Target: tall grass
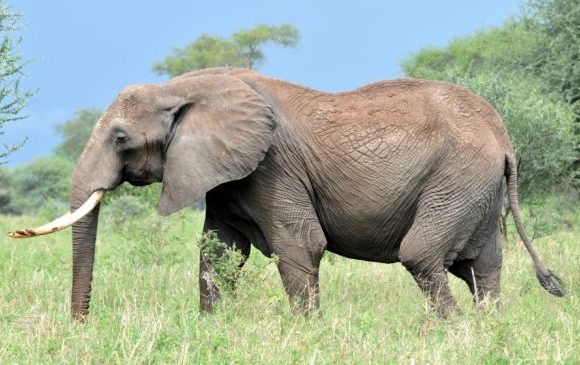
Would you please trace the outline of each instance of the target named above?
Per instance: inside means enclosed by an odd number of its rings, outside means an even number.
[[[323,258],[321,270],[321,316],[309,319],[292,315],[274,263],[253,249],[234,294],[225,296],[214,315],[198,316],[198,244],[204,214],[184,211],[167,218],[145,215],[135,220],[116,220],[104,209],[98,237],[91,312],[85,324],[73,323],[69,316],[71,269],[70,231],[28,240],[0,239],[0,363],[204,363],[324,364],[393,363],[580,363],[580,246],[580,214],[577,210],[548,216],[556,229],[546,233],[534,242],[544,261],[566,281],[569,295],[561,300],[545,293],[536,281],[529,257],[512,231],[505,252],[500,314],[489,310],[475,311],[466,286],[458,280],[451,278],[452,289],[459,301],[464,315],[442,321],[431,313],[427,302],[408,273],[399,264],[387,265],[351,260],[329,254]],[[41,219],[32,217],[0,217],[0,231],[41,223]]]

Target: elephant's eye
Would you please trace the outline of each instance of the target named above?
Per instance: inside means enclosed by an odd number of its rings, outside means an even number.
[[[114,135],[114,139],[116,144],[122,144],[126,143],[129,139],[128,135],[125,132],[121,131],[116,131]]]
[[[172,115],[176,114],[177,111],[178,113],[179,107],[174,105],[173,106],[169,106],[161,109],[163,113],[170,114],[168,115]]]

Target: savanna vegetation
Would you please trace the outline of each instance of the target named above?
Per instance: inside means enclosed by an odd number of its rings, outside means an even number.
[[[116,199],[103,207],[97,245],[95,276],[93,282],[91,313],[84,324],[73,323],[69,313],[71,247],[70,231],[16,242],[0,238],[0,363],[193,363],[290,364],[428,363],[435,364],[463,363],[486,364],[521,363],[576,363],[580,357],[577,338],[580,331],[580,286],[578,238],[580,234],[580,213],[563,209],[557,200],[544,205],[539,213],[549,232],[533,242],[544,258],[566,281],[569,295],[563,300],[550,296],[538,285],[528,256],[511,226],[508,233],[511,242],[506,244],[502,288],[502,308],[498,314],[491,310],[475,311],[466,285],[451,277],[452,289],[464,313],[458,317],[442,321],[430,311],[428,302],[403,266],[361,262],[326,253],[321,264],[321,314],[314,319],[292,315],[273,259],[268,259],[254,249],[234,292],[226,290],[221,304],[213,315],[200,317],[198,313],[198,247],[204,213],[187,210],[168,217],[158,217],[152,209],[139,210],[138,214],[115,207]],[[16,227],[45,223],[42,217],[20,216],[1,219],[0,228],[5,232]],[[237,261],[236,255],[228,255],[221,272],[227,274]],[[524,220],[534,222],[527,213]]]
[[[452,287],[465,315],[441,321],[429,309],[428,303],[402,266],[361,262],[326,253],[321,269],[322,313],[316,319],[292,316],[273,258],[266,258],[254,250],[242,272],[236,289],[224,287],[224,298],[215,315],[199,317],[197,279],[199,246],[219,244],[200,234],[204,216],[201,209],[184,210],[168,218],[158,217],[154,210],[159,192],[159,184],[143,188],[122,187],[104,201],[98,237],[91,315],[84,324],[73,323],[69,318],[70,274],[70,231],[20,242],[0,237],[0,363],[429,363],[575,363],[580,361],[580,273],[578,269],[580,226],[579,196],[580,180],[580,2],[565,0],[526,0],[521,14],[499,27],[454,40],[444,47],[421,49],[401,63],[405,75],[457,83],[466,86],[491,102],[505,119],[519,160],[520,190],[525,209],[525,221],[543,258],[565,281],[569,292],[563,300],[547,295],[537,283],[529,260],[509,219],[502,285],[502,311],[474,311],[466,285],[452,278]],[[52,155],[12,169],[0,168],[0,231],[43,223],[67,209],[70,173],[102,111],[86,107],[56,127],[63,140]],[[222,38],[205,34],[152,67],[156,73],[174,76],[193,69],[224,65],[256,68],[266,59],[261,47],[268,43],[289,47],[297,46],[300,34],[292,25],[262,25]],[[18,75],[24,63],[13,50],[19,17],[3,4],[0,8],[0,70],[0,115],[0,133],[3,122],[22,118],[22,108],[29,95],[18,88]],[[234,251],[229,253],[215,276],[227,277],[240,258]]]
[[[23,111],[26,102],[32,94],[30,91],[22,90],[19,85],[25,63],[16,49],[22,38],[17,34],[21,27],[21,15],[12,11],[4,1],[0,1],[0,142],[2,142],[3,128],[5,123],[17,121],[24,118]],[[11,145],[3,144],[3,149],[0,149],[0,164],[4,163],[7,156],[22,146],[23,140],[19,143]]]

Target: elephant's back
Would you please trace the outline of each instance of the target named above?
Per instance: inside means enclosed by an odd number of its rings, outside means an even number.
[[[506,153],[513,151],[504,122],[496,110],[485,99],[458,85],[434,81],[411,79],[402,79],[371,84],[350,92],[326,95],[317,99],[314,110],[308,117],[308,122],[318,143],[332,151],[341,151],[359,161],[366,160],[369,165],[380,165],[383,159],[403,158],[406,152],[414,155],[422,151],[442,157],[464,153],[470,155],[479,154],[479,158],[503,163]]]

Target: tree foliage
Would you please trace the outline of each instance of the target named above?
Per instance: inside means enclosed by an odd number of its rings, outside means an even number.
[[[265,56],[262,50],[262,46],[269,43],[279,45],[285,47],[296,47],[299,40],[299,33],[296,28],[289,24],[284,24],[280,26],[259,25],[251,29],[238,32],[232,35],[232,39],[239,49],[240,55],[243,62],[242,67],[253,69],[259,66],[264,61]]]
[[[491,102],[502,116],[510,133],[514,150],[519,161],[519,177],[520,195],[524,198],[529,198],[535,195],[552,192],[555,186],[559,186],[560,191],[565,190],[572,182],[570,174],[570,168],[576,157],[575,149],[576,145],[573,129],[573,114],[570,107],[562,101],[549,98],[534,84],[525,79],[517,78],[507,78],[494,74],[481,74],[471,77],[458,77],[449,81],[462,85],[468,88]]]
[[[502,28],[494,28],[479,32],[472,36],[456,39],[443,48],[430,47],[421,50],[402,62],[402,66],[406,74],[410,76],[430,79],[445,80],[450,75],[456,75],[464,77],[471,77],[484,73],[500,74],[505,73],[511,74],[515,72],[524,78],[534,61],[533,56],[538,45],[539,41],[527,28],[522,22],[510,20]]]
[[[484,72],[502,74],[512,77],[524,78],[533,82],[544,92],[571,105],[576,112],[576,119],[580,119],[580,2],[567,0],[528,0],[525,4],[525,13],[520,17],[509,21],[501,27],[480,32],[475,35],[454,40],[445,48],[425,48],[403,62],[403,67],[407,75],[435,79],[444,79],[445,75],[451,73],[468,77]]]
[[[25,64],[22,60],[22,57],[16,52],[16,48],[22,39],[15,34],[20,28],[20,15],[12,12],[6,3],[0,0],[0,136],[4,135],[2,129],[5,123],[19,120],[25,117],[22,112],[26,102],[31,95],[31,92],[21,90],[19,84],[23,68]],[[12,152],[18,149],[22,143],[15,145],[4,145],[4,151],[0,151],[0,164]]]
[[[534,56],[535,66],[535,75],[542,80],[546,89],[558,95],[569,104],[573,105],[580,118],[580,2],[573,0],[528,0],[525,7],[526,11],[523,22],[539,41]]]
[[[300,38],[298,30],[290,24],[284,24],[279,26],[263,25],[236,32],[229,38],[224,38],[217,36],[204,34],[195,41],[183,48],[174,49],[173,54],[153,66],[153,71],[159,74],[164,74],[174,77],[189,71],[211,67],[227,66],[234,67],[243,67],[255,70],[265,59],[263,48],[266,44],[271,44],[286,47],[296,47]]]
[[[4,169],[0,167],[0,214],[20,214],[21,210],[17,209],[13,204],[13,194],[12,190],[13,184],[12,180],[12,175],[9,170]]]

